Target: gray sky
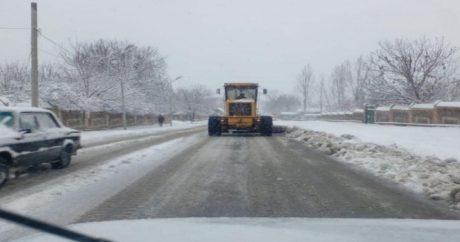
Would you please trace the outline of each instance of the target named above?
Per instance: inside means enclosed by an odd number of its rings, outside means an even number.
[[[70,42],[95,40],[101,38],[128,40],[138,44],[156,46],[168,60],[170,74],[173,78],[180,75],[184,77],[176,84],[184,86],[193,83],[201,83],[213,89],[229,81],[257,81],[265,87],[289,92],[294,90],[294,81],[303,64],[311,63],[317,75],[328,75],[332,67],[347,59],[352,59],[376,49],[378,41],[401,37],[411,39],[425,35],[429,37],[444,36],[449,43],[460,47],[460,0],[287,0],[281,1],[260,0],[256,1],[244,0],[90,0],[38,0],[39,26],[44,34],[66,47]],[[0,62],[13,61],[29,61],[30,30],[0,30]],[[20,0],[0,0],[0,27],[30,27],[30,1]],[[42,62],[55,60],[58,48],[41,38],[40,43],[40,57]]]

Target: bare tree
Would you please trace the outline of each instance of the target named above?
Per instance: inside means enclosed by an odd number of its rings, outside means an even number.
[[[30,99],[30,70],[28,66],[24,64],[18,63],[9,63],[0,65],[0,96],[3,96],[7,98],[12,102],[23,102]]]
[[[455,82],[453,76],[456,72],[456,68],[453,62],[457,49],[449,45],[442,39],[436,39],[432,40],[425,38],[421,38],[411,42],[402,39],[398,39],[393,42],[383,42],[379,44],[379,49],[371,54],[370,65],[373,76],[369,80],[369,90],[372,97],[375,102],[383,103],[396,102],[400,103],[427,102],[442,98],[446,98],[446,94]]]
[[[301,71],[297,78],[297,83],[296,88],[300,94],[302,98],[303,110],[304,114],[307,110],[307,107],[309,99],[310,90],[314,82],[313,71],[309,63],[308,65],[304,66]]]
[[[354,107],[362,107],[366,101],[366,85],[369,80],[369,73],[370,71],[368,63],[364,59],[363,57],[359,57],[353,64],[353,69],[352,78],[350,84],[353,99],[353,103]]]
[[[93,43],[79,43],[75,44],[70,52],[62,52],[61,54],[64,60],[67,65],[65,70],[67,75],[67,78],[74,82],[81,91],[84,98],[101,97],[110,90],[114,89],[114,84],[110,79],[106,78],[108,70],[109,61],[112,53],[110,45],[106,41],[100,40]]]
[[[190,121],[194,120],[196,115],[198,112],[207,113],[215,107],[211,107],[214,103],[214,101],[211,97],[211,91],[207,89],[201,85],[197,85],[190,88],[181,88],[177,90],[177,94],[179,101],[182,106],[183,110],[187,111]]]
[[[325,104],[324,101],[326,97],[325,94],[325,81],[324,76],[322,76],[320,81],[319,88],[319,103],[320,113],[324,112],[323,111],[324,105]]]
[[[66,65],[65,71],[68,83],[74,86],[81,96],[81,105],[83,110],[94,109],[110,111],[127,111],[139,113],[144,113],[156,111],[164,106],[163,101],[168,92],[164,90],[169,87],[165,60],[159,54],[157,50],[150,47],[138,46],[129,42],[105,40],[97,40],[99,41],[87,43],[77,43],[71,52],[64,52],[63,55]]]
[[[342,64],[335,67],[334,68],[331,75],[331,96],[334,100],[335,109],[344,110],[350,108],[350,104],[347,95],[347,91],[349,88],[352,78],[351,65],[349,61]]]

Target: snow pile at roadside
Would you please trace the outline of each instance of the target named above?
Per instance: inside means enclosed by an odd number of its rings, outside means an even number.
[[[339,136],[346,134],[350,134],[355,136],[361,140],[366,142],[370,142],[381,145],[396,145],[404,148],[413,153],[425,156],[436,156],[443,159],[452,158],[460,160],[459,140],[460,134],[460,127],[421,127],[403,126],[383,125],[346,122],[312,121],[275,121],[276,124],[291,126],[295,126],[300,128],[333,134]]]
[[[338,160],[350,164],[368,171],[376,175],[400,184],[413,191],[424,194],[430,198],[436,200],[445,200],[449,202],[453,208],[460,209],[460,163],[456,158],[441,159],[434,156],[417,156],[396,145],[384,146],[371,143],[362,142],[353,135],[345,134],[339,137],[328,133],[301,129],[296,127],[288,129],[288,137],[303,142],[309,147],[316,149],[326,154],[334,157]]]
[[[135,137],[141,135],[155,134],[166,131],[175,131],[190,128],[202,126],[206,124],[206,121],[189,122],[177,121],[173,121],[173,125],[171,127],[169,123],[163,125],[163,127],[160,127],[157,125],[146,126],[130,127],[126,130],[121,129],[114,129],[94,131],[82,131],[81,139],[84,146],[88,145],[102,141],[106,141],[109,139],[119,139],[124,138]]]

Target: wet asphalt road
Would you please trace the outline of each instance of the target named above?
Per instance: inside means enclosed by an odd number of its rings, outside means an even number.
[[[80,217],[79,222],[125,219],[178,217],[329,217],[352,218],[409,218],[432,219],[459,219],[458,214],[448,210],[446,206],[397,188],[393,185],[377,179],[364,173],[356,171],[295,141],[289,140],[283,136],[266,137],[254,136],[223,136],[221,137],[206,137],[199,143],[179,154],[106,201]]]

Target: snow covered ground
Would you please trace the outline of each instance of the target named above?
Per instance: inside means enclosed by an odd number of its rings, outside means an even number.
[[[401,126],[382,125],[347,122],[310,121],[277,121],[274,123],[279,125],[296,126],[305,129],[329,133],[339,136],[346,134],[350,134],[365,142],[371,142],[376,144],[396,146],[404,148],[413,153],[424,156],[435,156],[442,159],[455,158],[460,161],[460,127],[423,127]]]
[[[410,190],[424,194],[434,200],[444,200],[450,203],[452,208],[460,209],[460,162],[458,137],[460,137],[460,128],[402,127],[356,124],[358,123],[337,123],[321,121],[307,121],[277,122],[278,125],[287,125],[294,128],[288,128],[288,137],[304,142],[308,146],[334,157],[338,160],[347,163],[376,175],[397,183]],[[423,143],[424,150],[417,146],[418,143]]]
[[[205,125],[206,121],[187,122],[179,121],[173,121],[173,125],[171,127],[169,123],[164,124],[162,128],[157,125],[144,126],[134,127],[129,127],[126,131],[120,128],[116,129],[103,130],[95,131],[83,131],[81,137],[83,147],[95,144],[101,142],[105,142],[109,140],[118,139],[122,139],[139,136],[140,135],[146,135],[155,134],[166,131],[175,131],[183,129],[197,127]]]
[[[2,208],[12,211],[31,216],[58,224],[65,225],[71,222],[106,199],[114,195],[138,179],[154,169],[174,155],[201,140],[200,136],[193,135],[186,137],[176,139],[135,152],[109,161],[95,167],[93,166],[42,183],[38,183],[28,188],[6,196],[2,197],[0,201]],[[15,224],[0,222],[0,241],[8,241],[21,235],[33,232]],[[86,152],[92,149],[104,149],[106,145],[103,145],[81,150]],[[112,131],[96,131],[100,133],[105,132],[112,133]]]

